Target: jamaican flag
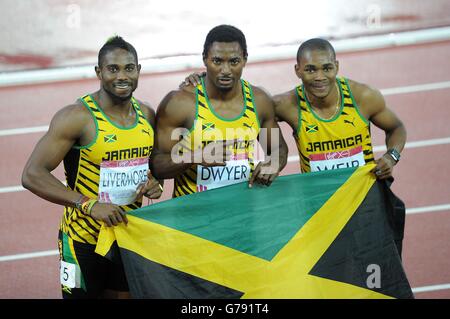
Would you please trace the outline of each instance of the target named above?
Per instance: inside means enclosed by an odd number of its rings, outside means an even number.
[[[102,255],[119,255],[124,265],[132,296],[136,298],[397,298],[413,298],[412,292],[401,263],[400,252],[404,218],[404,207],[383,182],[377,181],[370,171],[374,165],[364,167],[278,177],[270,187],[254,187],[249,190],[247,182],[177,198],[138,209],[128,213],[129,224],[101,230],[96,251]]]

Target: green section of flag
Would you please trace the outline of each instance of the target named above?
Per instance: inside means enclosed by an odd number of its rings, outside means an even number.
[[[354,172],[355,168],[323,173],[322,172],[278,177],[270,187],[255,186],[250,190],[247,183],[242,183],[218,189],[177,198],[129,212],[134,216],[179,230],[270,261],[279,251]],[[237,228],[235,224],[247,226]],[[242,214],[243,209],[246,213],[243,218]],[[220,199],[212,202],[211,198]]]
[[[119,249],[132,296],[136,298],[360,298],[411,298],[413,295],[402,266],[396,239],[400,229],[391,224],[391,215],[404,212],[398,211],[385,183],[376,180],[371,171],[375,165],[368,165],[363,167],[280,177],[271,187],[255,187],[249,190],[246,183],[195,194],[171,200],[130,212],[128,227],[102,228],[97,247],[98,253],[114,258]],[[381,288],[368,287],[368,265],[378,265],[381,273]]]

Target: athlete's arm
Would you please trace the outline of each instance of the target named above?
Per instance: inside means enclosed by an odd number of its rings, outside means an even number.
[[[266,161],[259,163],[255,169],[249,181],[249,185],[251,188],[254,182],[269,186],[285,166],[287,162],[288,149],[279,127],[275,119],[275,113],[273,100],[266,92],[258,88],[254,87],[253,90],[255,98],[255,102],[261,126],[261,130],[259,138],[260,144],[266,156]]]
[[[168,179],[173,178],[189,168],[192,163],[186,162],[174,162],[172,155],[172,150],[176,149],[176,145],[181,139],[180,134],[185,133],[186,134],[189,129],[188,125],[192,126],[195,118],[195,98],[189,96],[189,92],[177,91],[172,91],[166,95],[159,105],[156,115],[156,133],[155,146],[151,158],[151,170],[158,179]]]
[[[370,88],[368,86],[357,84],[354,94],[364,116],[381,129],[385,131],[386,138],[385,139],[387,150],[394,149],[400,153],[403,149],[406,142],[407,133],[402,121],[398,118],[394,112],[387,107],[383,96],[378,90]],[[392,175],[393,168],[396,163],[394,159],[388,154],[386,153],[376,161],[377,166],[374,171],[379,179],[385,179],[391,177]]]
[[[183,88],[183,87],[191,85],[195,87],[196,86],[200,84],[201,84],[201,77],[205,77],[206,76],[206,72],[205,71],[201,73],[195,73],[197,72],[192,73],[186,77],[184,81],[179,85],[179,88]]]
[[[71,190],[64,185],[55,177],[51,173],[61,162],[77,140],[82,140],[86,135],[86,128],[93,122],[89,112],[81,105],[76,104],[68,106],[57,112],[50,124],[48,132],[43,136],[37,144],[25,166],[22,176],[22,185],[40,197],[57,204],[66,206],[75,207],[76,202],[80,200],[81,194]],[[116,225],[123,221],[127,224],[127,218],[119,207],[111,204],[104,204],[96,203],[91,210],[91,216],[96,219],[105,222],[107,226]]]
[[[70,190],[55,177],[51,173],[61,162],[75,142],[82,136],[84,128],[88,123],[87,119],[88,114],[83,110],[83,106],[79,105],[69,105],[56,113],[50,124],[48,132],[42,137],[35,147],[28,161],[25,166],[22,176],[22,185],[40,197],[57,204],[74,207],[74,203],[80,198],[80,194]]]
[[[290,125],[294,132],[296,132],[298,128],[298,113],[297,100],[295,90],[292,90],[275,96],[274,95],[273,99],[275,107],[275,117],[277,122],[281,122],[283,121]]]

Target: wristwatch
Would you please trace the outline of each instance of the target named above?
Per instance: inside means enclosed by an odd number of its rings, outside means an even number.
[[[74,204],[75,208],[81,211],[82,207],[82,205],[85,201],[89,199],[88,197],[84,195],[80,195],[80,196],[76,202]]]
[[[400,158],[401,157],[399,152],[395,149],[392,148],[387,151],[387,154],[394,160],[396,164],[399,162]]]

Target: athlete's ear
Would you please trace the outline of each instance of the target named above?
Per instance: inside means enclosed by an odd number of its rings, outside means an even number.
[[[101,70],[99,66],[95,66],[95,70],[97,77],[100,81],[102,80],[101,75]]]
[[[339,69],[339,61],[337,60],[335,61],[336,69],[336,75],[338,73]]]
[[[140,73],[141,67],[140,63],[139,65],[138,63],[137,68],[138,73]]]
[[[295,70],[295,72],[298,78],[300,79],[301,77],[300,67],[299,64],[295,64],[294,68]]]

